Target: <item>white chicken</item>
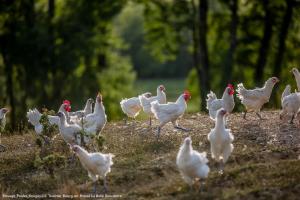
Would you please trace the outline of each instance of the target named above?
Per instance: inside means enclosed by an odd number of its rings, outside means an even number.
[[[42,114],[35,108],[33,109],[29,109],[29,111],[27,113],[28,122],[34,126],[34,128],[35,132],[39,135],[41,134],[43,130],[43,126],[40,122],[40,121]],[[59,118],[56,116],[54,116],[48,115],[49,123],[52,125],[58,125],[59,121]]]
[[[29,109],[29,111],[27,113],[28,122],[34,126],[35,132],[39,135],[41,134],[43,130],[43,126],[40,122],[42,115],[36,108],[32,109]],[[59,125],[59,117],[57,116],[48,115],[48,119],[50,124],[53,125]],[[67,114],[69,109],[70,109],[70,105],[68,104],[64,101],[63,105],[62,103],[59,109],[59,112],[64,112],[62,113]]]
[[[99,93],[98,93],[95,104],[93,113],[87,115],[83,120],[83,127],[84,131],[90,135],[95,135],[100,134],[105,125],[107,121],[107,117],[105,112],[105,108],[103,104],[102,97],[103,96]]]
[[[226,110],[222,108],[222,109],[218,110],[217,113],[215,124],[215,126],[208,135],[208,139],[210,143],[211,149],[212,158],[216,160],[216,161],[220,163],[220,173],[223,173],[224,165],[228,159],[232,152],[234,147],[232,143],[234,139],[234,137],[231,132],[230,129],[226,129],[225,126],[225,120]]]
[[[88,172],[89,177],[90,177],[95,184],[94,185],[94,193],[96,193],[96,185],[99,178],[103,178],[104,182],[104,194],[108,191],[106,179],[107,174],[111,171],[111,167],[113,164],[112,158],[115,156],[112,154],[103,154],[98,152],[94,153],[90,153],[81,147],[75,144],[72,148],[78,157],[82,165]]]
[[[234,108],[235,104],[233,95],[234,93],[234,89],[232,85],[230,84],[226,87],[222,97],[222,99],[217,99],[217,98],[214,92],[211,91],[207,96],[206,103],[207,101],[207,108],[209,112],[210,118],[213,120],[215,120],[217,111],[221,108],[223,108],[229,113],[231,113]]]
[[[89,98],[86,102],[85,106],[83,110],[76,111],[74,112],[70,112],[69,114],[72,118],[72,116],[76,116],[77,118],[81,118],[93,112],[93,106],[94,100],[91,98]]]
[[[293,73],[297,84],[298,92],[300,92],[300,73],[298,69],[296,68],[294,68],[290,71]]]
[[[203,179],[207,178],[210,170],[208,164],[207,166],[208,160],[206,156],[206,152],[200,153],[197,151],[193,150],[192,143],[192,141],[190,137],[186,137],[177,155],[176,163],[179,170],[185,182],[191,186],[193,185],[195,181],[199,180],[201,184],[201,179]]]
[[[127,99],[127,98],[122,100],[120,103],[123,113],[127,115],[127,117],[135,118],[140,112],[142,108],[139,98],[140,97],[134,97]],[[147,98],[149,98],[151,97],[151,93],[147,92],[148,93],[141,94]]]
[[[179,126],[177,122],[177,119],[183,115],[187,107],[186,101],[187,102],[191,97],[190,92],[186,91],[181,95],[179,96],[176,102],[169,102],[166,104],[161,104],[157,101],[152,102],[151,105],[151,109],[154,114],[154,116],[158,119],[159,123],[159,125],[157,131],[157,137],[159,137],[161,129],[166,123],[171,122],[173,123],[174,128],[186,131],[188,131],[188,129]]]
[[[288,91],[290,88],[289,84],[284,91],[282,95],[282,110],[280,113],[280,119],[284,118],[282,117],[286,115],[292,116],[291,117],[290,123],[293,123],[293,121],[295,117],[299,110],[300,106],[300,93],[294,93],[290,94],[290,91]]]
[[[289,85],[288,84],[282,94],[281,99],[281,106],[283,103],[283,101],[284,97],[285,97],[291,94],[291,86]]]
[[[144,112],[148,115],[149,115],[149,123],[150,127],[152,123],[152,118],[153,114],[151,108],[151,103],[155,101],[158,101],[158,103],[163,104],[167,103],[166,102],[166,95],[164,91],[165,91],[165,87],[162,85],[161,85],[157,87],[157,94],[158,95],[147,98],[145,95],[139,95],[139,99]]]
[[[66,143],[73,145],[76,144],[81,144],[81,135],[82,127],[76,124],[68,124],[65,114],[62,112],[58,112],[57,116],[59,117],[59,121],[60,121],[58,125],[60,134]]]
[[[2,152],[6,151],[6,148],[3,144],[2,146],[1,135],[5,127],[6,123],[6,115],[9,111],[9,109],[5,108],[1,108],[0,111],[0,118],[1,122],[0,127],[0,152]]]
[[[264,87],[250,90],[246,89],[245,88],[242,83],[238,84],[238,90],[237,88],[238,95],[237,95],[241,102],[245,107],[246,109],[244,115],[244,119],[246,119],[246,113],[250,111],[254,111],[259,118],[262,119],[261,114],[260,116],[260,111],[263,105],[269,101],[274,85],[280,81],[277,77],[273,77],[268,79],[265,83]]]

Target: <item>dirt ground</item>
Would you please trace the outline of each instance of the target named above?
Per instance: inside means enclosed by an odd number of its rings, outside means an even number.
[[[235,113],[229,116],[228,126],[232,131],[235,138],[234,143],[234,150],[225,166],[224,174],[219,175],[217,164],[211,158],[207,136],[214,124],[206,114],[187,114],[179,122],[182,126],[193,129],[189,132],[185,132],[174,130],[172,124],[168,124],[162,129],[161,136],[157,142],[155,135],[155,121],[152,128],[148,128],[148,121],[130,121],[126,126],[123,121],[108,123],[102,133],[105,139],[105,144],[103,152],[111,153],[115,155],[112,171],[108,176],[109,195],[120,195],[122,199],[266,199],[299,199],[300,193],[300,129],[286,121],[279,120],[279,111],[266,111],[261,113],[266,120],[259,120],[255,114],[249,113],[247,120],[243,120],[241,113]],[[51,177],[42,169],[38,169],[32,164],[39,147],[35,144],[36,137],[33,131],[27,131],[20,135],[16,135],[8,137],[2,137],[2,143],[8,147],[7,152],[0,153],[0,193],[6,194],[90,194],[92,190],[92,185],[85,170],[81,166],[77,158],[75,164],[69,163],[62,169],[55,171],[55,176]],[[175,161],[178,150],[183,140],[186,136],[191,136],[194,149],[207,152],[211,172],[200,192],[196,187],[192,189],[183,181],[177,169]],[[52,144],[58,148],[66,145],[58,136]],[[101,180],[98,185],[98,191],[100,195],[102,184]],[[64,152],[68,157],[72,154]]]

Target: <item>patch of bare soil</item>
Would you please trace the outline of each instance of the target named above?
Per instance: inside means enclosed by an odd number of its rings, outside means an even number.
[[[157,122],[150,128],[147,121],[130,121],[127,125],[122,121],[108,123],[102,133],[105,139],[105,144],[103,152],[109,152],[116,155],[111,172],[108,176],[109,188],[109,194],[119,194],[125,199],[253,199],[297,199],[300,194],[300,163],[299,159],[300,147],[300,129],[286,121],[279,120],[279,111],[266,111],[262,113],[264,120],[259,120],[255,114],[249,113],[245,121],[240,113],[235,113],[229,116],[228,125],[235,137],[234,150],[225,167],[224,175],[219,175],[217,171],[217,164],[211,158],[207,136],[214,124],[205,113],[187,114],[179,122],[183,127],[193,129],[189,132],[184,132],[173,129],[171,122],[162,129],[160,139],[156,140],[156,128]],[[42,170],[34,168],[32,160],[37,149],[35,142],[35,136],[32,134],[17,135],[2,138],[2,143],[8,146],[8,151],[0,154],[0,193],[10,193],[14,192],[25,193],[38,193],[45,192],[54,193],[85,194],[92,192],[92,186],[87,174],[78,161],[74,165],[69,164],[62,170],[57,171],[53,179]],[[182,180],[175,164],[176,155],[183,139],[188,136],[192,137],[194,150],[207,151],[211,172],[201,192],[196,189],[190,189]],[[57,148],[64,145],[59,137],[55,142]],[[100,192],[102,182],[100,181],[98,187]]]

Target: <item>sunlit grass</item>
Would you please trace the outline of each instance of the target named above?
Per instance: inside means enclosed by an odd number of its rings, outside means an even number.
[[[186,83],[185,79],[174,79],[162,78],[160,79],[140,79],[135,82],[135,84],[136,94],[140,94],[146,92],[150,92],[153,94],[151,95],[156,95],[156,90],[158,85],[164,85],[166,89],[167,99],[167,101],[172,102],[176,101],[176,100],[181,93],[186,89]],[[199,109],[199,105],[197,104],[192,101],[188,103],[188,107],[187,111],[190,112],[197,112]],[[142,118],[144,118],[143,114],[142,113]]]

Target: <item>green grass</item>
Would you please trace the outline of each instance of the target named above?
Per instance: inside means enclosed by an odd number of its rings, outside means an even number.
[[[135,86],[136,89],[139,94],[143,93],[147,91],[152,93],[152,95],[156,95],[156,90],[158,85],[164,85],[166,89],[167,99],[169,101],[175,101],[180,94],[186,89],[185,80],[183,79],[168,79],[162,78],[164,79],[141,79],[136,81]]]
[[[152,93],[152,95],[156,95],[156,90],[158,85],[164,85],[166,89],[167,101],[170,102],[174,102],[183,91],[187,89],[185,79],[168,79],[165,78],[161,79],[140,79],[135,82],[135,86],[134,87],[136,90],[137,94],[139,94],[143,93],[147,91]],[[192,113],[199,111],[199,106],[197,102],[191,101],[189,102],[188,103],[188,107],[187,112]],[[145,119],[145,116],[142,116],[141,119]]]

